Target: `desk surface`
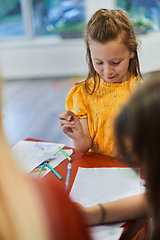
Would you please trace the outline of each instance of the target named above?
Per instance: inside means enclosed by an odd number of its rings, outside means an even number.
[[[91,168],[96,167],[125,167],[127,166],[123,163],[114,158],[105,155],[89,152],[86,154],[81,153],[74,149],[73,148],[73,153],[71,156],[72,160],[72,169],[70,175],[70,179],[67,191],[68,191],[68,195],[69,194],[77,172],[79,167]],[[140,229],[147,223],[147,219],[146,219],[139,221],[127,222],[124,226],[124,230],[120,239],[123,240],[131,240]],[[50,174],[52,174],[54,181],[61,181],[64,188],[65,190],[65,181],[67,173],[67,166],[69,161],[66,159],[55,168],[58,172],[63,178],[63,180],[59,180],[52,172],[48,173],[45,177],[46,177]],[[27,141],[40,141],[42,140],[32,139],[28,138]],[[65,147],[66,149],[69,147]]]

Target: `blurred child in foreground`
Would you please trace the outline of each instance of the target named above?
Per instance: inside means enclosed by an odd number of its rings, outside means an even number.
[[[131,98],[127,104],[122,110],[115,122],[115,135],[117,150],[120,154],[120,158],[129,166],[133,167],[135,163],[139,165],[142,174],[146,181],[146,193],[112,202],[104,204],[100,207],[99,205],[85,209],[81,204],[76,203],[81,211],[87,224],[89,225],[98,224],[101,222],[102,216],[104,216],[104,223],[122,221],[138,219],[148,217],[152,219],[150,233],[146,233],[145,239],[155,240],[160,239],[160,74],[158,75],[153,73],[150,79],[143,83]]]
[[[29,175],[22,173],[12,157],[4,137],[1,118],[0,119],[0,166],[1,170],[0,179],[0,239],[3,240],[69,240],[82,239],[89,240],[84,224],[75,207],[70,201],[62,188],[62,184],[55,184],[52,176],[40,179],[33,178]],[[1,98],[0,100],[0,113],[1,111]],[[1,80],[0,82],[0,91],[1,89]]]

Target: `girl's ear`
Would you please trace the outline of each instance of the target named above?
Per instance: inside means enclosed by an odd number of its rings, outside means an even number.
[[[134,58],[135,54],[133,50],[130,54],[130,59]]]
[[[135,50],[133,50],[130,52],[130,59],[134,58],[135,54],[135,51],[136,49],[137,51],[138,43],[137,41],[135,45]]]

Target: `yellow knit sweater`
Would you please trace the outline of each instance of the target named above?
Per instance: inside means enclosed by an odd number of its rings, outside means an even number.
[[[140,81],[138,78],[133,75],[128,81],[121,83],[109,83],[104,81],[100,78],[100,85],[97,91],[96,91],[91,95],[87,94],[85,90],[85,83],[81,82],[77,84],[70,90],[68,95],[66,99],[66,109],[70,109],[72,111],[80,118],[88,118],[88,123],[91,139],[92,137],[92,144],[91,151],[111,156],[115,156],[114,149],[114,143],[113,136],[114,138],[113,129],[114,120],[123,105],[125,104],[132,93],[135,87]],[[93,81],[94,80],[90,79],[91,86],[93,86]]]

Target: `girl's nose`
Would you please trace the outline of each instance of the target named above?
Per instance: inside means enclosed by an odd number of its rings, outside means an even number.
[[[104,74],[104,75],[108,76],[112,75],[113,71],[112,67],[108,65],[107,64],[104,68],[104,72],[103,70]]]

